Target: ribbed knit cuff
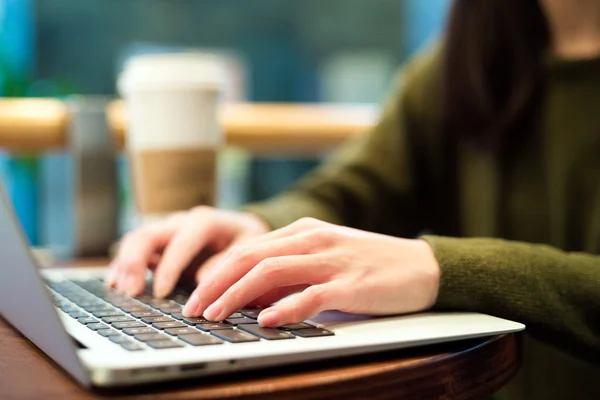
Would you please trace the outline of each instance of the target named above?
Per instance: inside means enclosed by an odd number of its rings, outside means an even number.
[[[493,286],[491,274],[487,273],[489,260],[477,253],[486,249],[477,248],[477,243],[463,239],[435,236],[424,236],[420,238],[430,243],[441,269],[439,292],[434,308],[439,309],[476,310],[481,308],[480,302],[482,293],[486,291],[485,286]]]

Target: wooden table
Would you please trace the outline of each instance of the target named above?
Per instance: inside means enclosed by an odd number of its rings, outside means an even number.
[[[518,335],[512,334],[375,355],[347,358],[245,373],[237,375],[176,383],[160,384],[134,389],[123,389],[112,391],[91,392],[79,386],[32,344],[0,318],[0,398],[4,400],[21,399],[148,399],[287,399],[413,399],[417,400],[440,399],[484,399],[498,390],[513,377],[520,365]]]

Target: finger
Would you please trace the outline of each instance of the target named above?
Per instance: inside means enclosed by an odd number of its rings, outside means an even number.
[[[290,237],[250,246],[246,245],[239,247],[235,250],[231,251],[213,268],[216,270],[209,274],[209,277],[201,282],[190,298],[183,311],[184,315],[189,316],[198,316],[204,313],[207,307],[217,300],[226,290],[239,280],[250,270],[263,260],[268,258],[279,257],[290,255],[300,255],[306,253],[308,249],[307,242],[300,237]]]
[[[221,251],[213,255],[206,260],[198,270],[196,274],[196,281],[199,285],[201,281],[208,280],[215,274],[217,270],[219,265],[232,253],[232,249],[242,244],[247,243],[249,239],[253,237],[246,234],[240,234],[238,238],[231,243],[231,244]]]
[[[118,271],[117,267],[111,264],[108,269],[108,274],[105,280],[105,284],[107,288],[111,288],[115,287],[117,279]]]
[[[197,212],[189,215],[188,219],[177,233],[172,238],[164,252],[161,260],[155,271],[154,284],[154,295],[158,298],[162,298],[171,293],[184,269],[188,266],[198,253],[210,244],[215,230],[214,224],[211,222],[209,214],[204,212]]]
[[[312,228],[322,227],[328,223],[312,218],[302,218],[282,228],[254,237],[249,240],[249,243],[253,243],[255,244],[267,242],[273,240],[291,236],[298,234]]]
[[[153,254],[152,254],[148,262],[148,269],[152,271],[155,270],[161,259],[162,255],[159,253],[155,253]]]
[[[320,285],[311,286],[298,295],[283,301],[261,312],[258,318],[259,325],[266,327],[274,327],[301,322],[314,316],[322,311],[329,310],[341,309],[347,295],[347,287],[345,290],[337,283],[332,282]]]
[[[215,268],[224,256],[225,252],[222,252],[215,254],[208,258],[196,272],[196,283],[198,284],[214,271]]]
[[[230,255],[231,249],[242,244],[248,243],[250,239],[256,236],[245,234],[241,234],[238,239],[222,251],[215,254],[208,258],[196,272],[196,283],[199,284],[203,281],[209,279],[217,270],[218,265],[223,262],[226,257]]]
[[[323,268],[322,256],[310,255],[306,256],[291,256],[268,258],[262,261],[232,286],[215,302],[204,312],[204,318],[215,321],[221,321],[256,298],[276,288],[302,284],[311,285],[322,283],[330,279],[330,274],[327,268]]]
[[[199,283],[203,280],[211,280],[222,267],[228,266],[232,258],[238,256],[240,251],[240,245],[242,245],[246,248],[250,248],[257,245],[290,236],[295,232],[300,232],[297,228],[289,229],[289,226],[278,231],[274,231],[258,236],[247,236],[241,237],[221,253],[217,254],[212,258],[198,271],[197,282]]]
[[[173,220],[166,223],[144,228],[136,232],[126,235],[120,246],[118,254],[111,264],[111,273],[107,284],[118,289],[126,292],[131,295],[137,295],[143,290],[145,283],[144,277],[146,269],[155,260],[157,251],[165,246],[173,235],[176,230],[176,221]]]
[[[124,236],[118,244],[117,254],[109,265],[109,273],[106,282],[107,286],[112,287],[116,287],[118,282],[128,271],[127,267],[128,263],[133,258],[132,253],[137,252],[138,259],[147,260],[148,267],[153,267],[157,259],[160,259],[160,251],[166,244],[175,231],[180,221],[181,213],[175,213],[163,221],[143,227]],[[157,246],[143,246],[145,244],[154,244]],[[140,251],[139,246],[147,248]]]
[[[282,287],[274,289],[267,293],[253,300],[246,305],[247,307],[264,308],[270,306],[274,303],[295,293],[301,292],[306,289],[310,285],[293,285],[295,286]]]
[[[116,258],[111,264],[109,268],[108,274],[105,280],[106,286],[110,288],[115,287],[119,276],[120,271],[118,266],[116,265],[118,262]],[[161,257],[160,253],[154,253],[148,257],[147,268],[150,270],[154,270],[159,262]]]

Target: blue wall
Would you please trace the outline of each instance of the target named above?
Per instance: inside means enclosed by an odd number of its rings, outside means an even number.
[[[403,0],[403,15],[402,24],[404,48],[404,54],[406,58],[411,55],[421,47],[442,34],[445,27],[445,21],[447,12],[451,2],[450,0]]]

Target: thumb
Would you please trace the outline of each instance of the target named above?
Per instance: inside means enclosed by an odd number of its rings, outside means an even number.
[[[323,284],[311,286],[296,296],[291,297],[261,312],[258,319],[260,325],[266,327],[274,327],[301,322],[325,310],[340,309],[340,304],[343,300],[344,293],[338,285],[334,283]]]

